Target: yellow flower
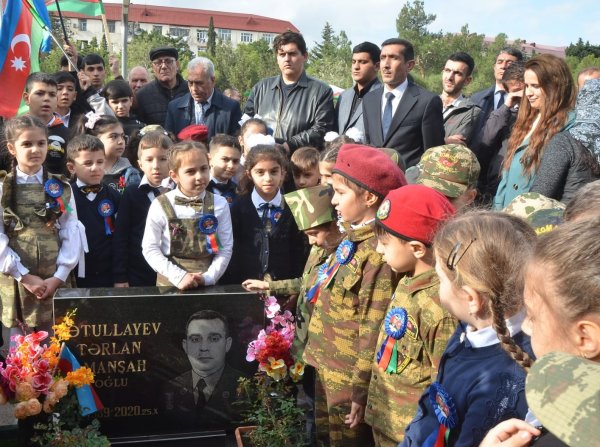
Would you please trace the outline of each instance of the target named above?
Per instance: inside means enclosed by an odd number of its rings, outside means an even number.
[[[300,362],[296,362],[294,366],[291,368],[289,372],[290,376],[294,382],[298,382],[302,377],[304,373],[304,369],[305,367],[304,363]]]
[[[268,375],[275,380],[278,381],[282,379],[286,376],[287,372],[287,367],[283,359],[276,360],[274,357],[268,357],[269,364],[265,366],[265,370]]]
[[[87,367],[81,367],[75,371],[67,373],[66,379],[69,383],[69,384],[77,387],[81,387],[93,383],[94,379],[93,373],[91,369]]]

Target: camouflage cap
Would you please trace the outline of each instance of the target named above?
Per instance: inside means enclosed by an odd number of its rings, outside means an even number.
[[[285,194],[284,198],[290,209],[299,229],[302,231],[336,220],[334,209],[331,203],[333,191],[329,185],[318,185],[313,187],[300,189],[296,191]]]
[[[600,364],[588,360],[563,353],[554,352],[546,355],[536,361],[528,374],[526,386],[526,393],[527,403],[535,415],[548,430],[567,445],[572,446],[600,446]]]
[[[462,145],[456,144],[449,144],[428,149],[423,155],[419,164],[420,171],[415,183],[430,187],[450,198],[455,198],[460,196],[467,190],[469,186],[476,186],[480,172],[480,165],[474,153],[468,148]]]
[[[524,219],[531,225],[538,235],[551,231],[558,225],[563,222],[563,218],[565,207],[563,203],[546,197],[538,193],[528,192],[515,197],[503,211],[507,213]]]

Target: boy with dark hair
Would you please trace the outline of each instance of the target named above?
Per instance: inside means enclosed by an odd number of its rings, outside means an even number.
[[[214,194],[220,195],[226,199],[231,206],[237,195],[237,184],[232,180],[239,168],[241,156],[241,148],[237,138],[226,134],[216,134],[211,140],[209,145],[210,155],[210,181],[206,189]]]
[[[302,147],[294,152],[291,157],[291,165],[294,182],[296,189],[306,188],[318,185],[320,180],[319,164],[320,154],[316,148],[312,147]]]
[[[29,114],[38,118],[48,126],[48,151],[44,165],[52,174],[66,174],[66,149],[68,141],[68,131],[60,117],[56,114],[57,104],[57,84],[53,78],[48,74],[41,72],[37,72],[29,75],[27,79],[23,99],[25,104],[29,106]]]
[[[77,97],[77,81],[68,71],[59,71],[52,76],[57,84],[57,105],[56,112],[67,128],[73,123],[77,122],[77,118],[85,111],[79,109],[76,104],[75,101]]]
[[[86,55],[83,59],[83,67],[82,71],[89,79],[92,87],[98,92],[102,90],[106,76],[105,64],[104,60],[100,55],[93,53]]]
[[[394,447],[403,440],[404,428],[414,417],[421,394],[435,378],[440,359],[450,337],[454,333],[457,322],[450,313],[441,307],[439,299],[439,279],[436,275],[432,239],[439,225],[454,214],[455,209],[441,193],[421,185],[408,185],[390,192],[378,209],[376,217],[377,250],[393,271],[403,275],[395,290],[381,326],[372,365],[372,379],[370,383],[365,418],[366,422],[372,427],[375,444],[379,447]]]
[[[112,239],[114,231],[114,219],[119,207],[120,195],[114,189],[101,184],[104,173],[105,154],[102,142],[96,137],[89,135],[77,135],[69,143],[67,149],[67,168],[74,178],[71,182],[79,219],[85,227],[89,250],[85,255],[85,277],[75,279],[79,288],[112,287],[114,283],[112,271],[113,258]]]
[[[110,108],[122,125],[126,135],[131,136],[137,130],[142,129],[146,125],[130,114],[133,103],[133,91],[128,83],[120,78],[107,83],[102,93],[106,99]]]

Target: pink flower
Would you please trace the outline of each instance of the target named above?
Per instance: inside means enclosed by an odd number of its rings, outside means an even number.
[[[280,306],[278,303],[276,298],[272,296],[265,298],[265,309],[267,318],[271,319],[277,315],[277,314],[280,310]]]

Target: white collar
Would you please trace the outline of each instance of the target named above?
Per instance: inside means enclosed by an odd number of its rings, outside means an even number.
[[[221,181],[217,179],[217,178],[212,175],[210,175],[210,181],[212,181],[217,184],[226,184],[229,182],[227,181]]]
[[[43,168],[40,168],[35,174],[31,175],[29,175],[20,170],[18,166],[17,165],[16,172],[16,179],[21,181],[22,183],[26,183],[29,178],[33,177],[35,178],[37,183],[42,184],[43,184]]]
[[[204,110],[209,109],[212,103],[212,99],[214,95],[214,87],[213,90],[211,94],[204,103],[199,102],[194,100],[195,104],[202,105]]]
[[[473,348],[479,348],[498,344],[500,341],[496,332],[491,325],[490,326],[474,331],[471,325],[467,325],[465,334],[470,343]],[[521,332],[522,325],[526,317],[526,312],[523,310],[513,316],[505,320],[507,328],[511,336]]]
[[[384,85],[383,92],[383,96],[385,99],[385,95],[389,92],[393,93],[395,97],[401,96],[407,88],[408,84],[408,79],[407,77],[404,81],[393,89],[391,89],[386,85]]]
[[[256,188],[254,188],[251,194],[251,199],[256,209],[258,209],[260,205],[264,203],[268,203],[273,205],[279,207],[281,206],[282,198],[281,192],[279,190],[273,199],[271,201],[267,202],[260,196],[256,190]]]
[[[354,230],[369,225],[375,221],[375,218],[374,218],[359,224],[355,225],[351,224],[350,227]]]

